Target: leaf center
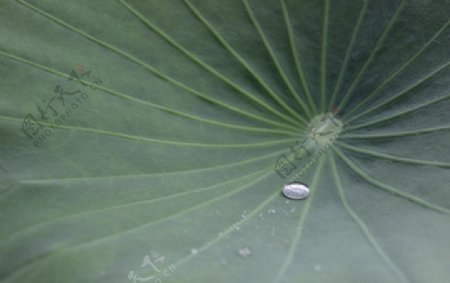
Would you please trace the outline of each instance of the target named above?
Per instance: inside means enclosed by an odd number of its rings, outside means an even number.
[[[308,138],[316,144],[316,146],[322,146],[333,143],[338,137],[344,124],[331,113],[323,113],[314,117],[311,121],[308,126]]]

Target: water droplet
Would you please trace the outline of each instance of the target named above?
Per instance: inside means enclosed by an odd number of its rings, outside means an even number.
[[[252,254],[251,250],[247,247],[243,247],[245,248],[240,248],[238,251],[239,255],[245,258],[251,255]]]
[[[318,272],[322,270],[322,266],[318,264],[315,264],[314,266],[314,270]]]
[[[272,228],[271,233],[270,232],[271,236],[273,236],[274,238],[275,234],[275,228]]]
[[[199,250],[198,252],[198,249],[194,248],[191,249],[191,254],[195,255],[198,254]]]
[[[277,212],[276,211],[275,209],[269,209],[268,212],[269,214],[273,214]]]
[[[285,185],[283,189],[283,193],[287,198],[294,199],[303,199],[309,196],[310,192],[310,191],[307,185],[302,183],[290,183]]]

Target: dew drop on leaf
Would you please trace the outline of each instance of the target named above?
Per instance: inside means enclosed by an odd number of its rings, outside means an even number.
[[[318,264],[315,264],[314,266],[314,270],[318,272],[322,270],[322,266]]]
[[[244,257],[244,258],[248,257],[252,254],[251,250],[247,247],[243,247],[245,248],[240,248],[238,252],[240,256]]]
[[[309,196],[310,192],[310,191],[307,185],[302,183],[288,183],[290,184],[286,184],[283,188],[283,193],[287,198],[292,199],[303,199]]]

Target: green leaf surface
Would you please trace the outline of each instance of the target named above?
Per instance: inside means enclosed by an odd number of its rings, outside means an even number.
[[[446,0],[345,0],[341,1],[321,0],[143,0],[110,1],[2,0],[0,4],[0,282],[111,282],[273,282],[394,283],[423,282],[446,283],[450,277],[450,111],[450,2]],[[304,140],[315,141],[319,134],[309,125],[314,116],[330,112],[344,124],[337,140],[311,157],[295,160],[291,147]],[[281,193],[283,185],[293,180],[308,184],[312,194],[305,200],[287,200]],[[284,155],[297,167],[283,178],[274,170]]]

